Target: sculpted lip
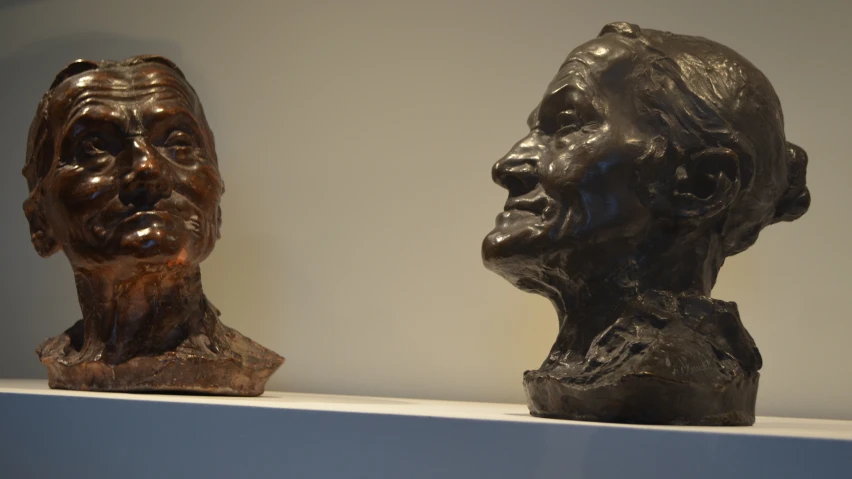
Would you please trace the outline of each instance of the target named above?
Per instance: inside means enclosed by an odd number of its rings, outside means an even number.
[[[507,228],[512,229],[522,226],[530,227],[528,226],[544,227],[552,221],[553,201],[540,187],[522,196],[513,196],[508,199],[504,207],[504,211],[498,214],[495,223],[495,231],[506,231]]]
[[[166,211],[160,210],[144,210],[142,211],[138,211],[133,213],[125,219],[129,220],[134,219],[140,217],[151,215],[158,216],[165,214],[170,214]]]
[[[168,211],[162,210],[147,210],[139,211],[132,213],[128,216],[120,221],[121,224],[142,220],[148,217],[159,219],[163,219],[167,216],[172,215]]]
[[[549,199],[543,192],[539,190],[526,195],[514,197],[510,197],[507,201],[504,207],[504,212],[515,211],[524,211],[540,215],[543,215],[549,203]]]
[[[196,236],[203,236],[202,222],[195,206],[178,198],[177,201],[167,201],[159,202],[153,206],[141,209],[133,207],[115,207],[98,215],[93,215],[88,221],[89,229],[100,240],[105,241],[112,236],[116,228],[130,229],[143,228],[155,226],[164,226],[167,221],[171,220],[178,221]]]

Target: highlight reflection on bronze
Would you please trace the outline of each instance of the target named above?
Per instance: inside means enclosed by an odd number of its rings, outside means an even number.
[[[741,322],[735,304],[709,298],[723,260],[750,247],[767,224],[798,219],[808,208],[811,198],[805,183],[807,157],[803,149],[786,141],[780,103],[766,76],[744,58],[723,45],[701,38],[650,30],[626,23],[614,23],[570,54],[527,121],[531,131],[492,167],[493,180],[508,191],[508,200],[481,248],[485,265],[521,289],[546,296],[553,302],[559,316],[559,334],[543,366],[523,376],[532,415],[583,420],[669,424],[744,425],[753,423],[761,356]]]
[[[36,251],[46,257],[63,250],[74,272],[83,318],[61,335],[44,342],[36,351],[48,369],[49,383],[53,388],[114,391],[180,391],[240,395],[260,395],[269,376],[282,364],[283,358],[219,322],[217,311],[202,292],[199,264],[212,252],[221,227],[220,199],[225,189],[218,167],[213,137],[196,94],[176,65],[160,56],[138,56],[121,62],[77,60],[60,72],[39,105],[30,130],[24,172],[31,193],[23,204]]]

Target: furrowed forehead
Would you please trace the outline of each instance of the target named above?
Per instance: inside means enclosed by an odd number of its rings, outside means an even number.
[[[558,83],[562,77],[581,76],[587,83],[598,82],[605,80],[614,73],[623,75],[627,73],[631,66],[643,60],[644,55],[643,49],[638,46],[635,40],[618,35],[611,34],[596,38],[576,48],[568,57],[562,65],[553,82]]]
[[[188,109],[194,110],[198,100],[193,90],[181,76],[166,66],[154,63],[91,70],[68,78],[55,88],[52,94],[53,102],[52,115],[64,117],[71,113],[75,106],[93,100],[104,102],[138,101],[155,94],[164,99],[169,98],[184,104]]]

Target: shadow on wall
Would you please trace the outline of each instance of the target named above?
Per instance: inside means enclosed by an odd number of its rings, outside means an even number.
[[[39,101],[60,69],[78,58],[120,60],[137,54],[154,53],[167,56],[181,65],[182,55],[178,46],[165,41],[133,38],[111,35],[88,33],[57,37],[22,46],[16,51],[0,58],[0,90],[3,102],[0,112],[0,144],[3,148],[0,176],[0,226],[3,232],[0,248],[0,302],[0,377],[45,377],[44,370],[34,354],[35,347],[46,337],[58,334],[73,324],[80,316],[72,274],[64,256],[59,253],[47,261],[39,258],[30,244],[28,226],[21,206],[28,192],[21,170],[24,164],[28,129]]]

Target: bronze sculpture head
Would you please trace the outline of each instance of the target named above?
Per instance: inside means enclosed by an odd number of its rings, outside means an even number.
[[[42,102],[31,128],[25,173],[31,192],[24,208],[36,235],[35,244],[40,254],[48,255],[61,248],[76,268],[96,269],[106,267],[132,275],[141,264],[155,265],[171,262],[196,266],[210,254],[217,238],[221,220],[218,204],[224,188],[219,172],[212,135],[195,92],[175,66],[154,57],[140,57],[124,63],[106,63],[76,62],[57,80]]]
[[[808,208],[811,199],[805,183],[806,152],[786,140],[780,103],[766,76],[732,49],[706,39],[644,29],[626,22],[606,25],[598,37],[572,51],[528,120],[530,132],[493,166],[493,180],[510,192],[504,210],[483,243],[484,264],[521,289],[546,296],[555,304],[560,320],[559,338],[540,370],[525,373],[525,386],[533,415],[610,421],[685,424],[752,424],[761,357],[739,320],[735,305],[708,298],[725,258],[748,249],[766,225],[799,218]]]
[[[65,333],[40,345],[38,353],[48,368],[51,386],[63,388],[130,391],[165,390],[248,395],[260,394],[267,379],[284,359],[218,322],[218,313],[202,293],[199,264],[212,252],[221,227],[220,199],[224,189],[218,166],[213,137],[197,95],[175,63],[158,56],[138,56],[121,62],[77,60],[60,72],[39,105],[30,129],[24,173],[31,193],[24,204],[34,246],[42,257],[64,250],[74,271],[83,319]]]

